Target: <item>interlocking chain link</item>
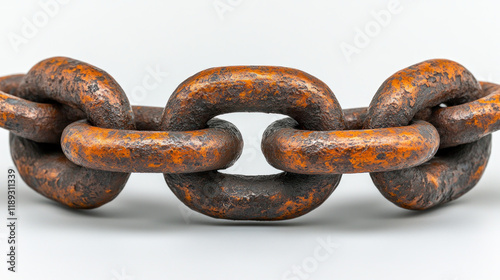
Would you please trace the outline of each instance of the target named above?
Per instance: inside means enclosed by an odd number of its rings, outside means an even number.
[[[204,129],[207,121],[219,114],[233,112],[261,112],[286,114],[297,120],[305,130],[341,130],[345,128],[343,115],[339,104],[332,92],[323,82],[301,71],[282,67],[223,67],[205,70],[188,79],[177,88],[171,97],[164,112],[161,129],[166,130]],[[186,174],[164,174],[167,183],[177,197],[192,209],[215,218],[266,220],[288,219],[302,215],[312,210],[325,201],[338,185],[341,175],[332,174],[318,175],[305,175],[285,172],[277,175],[263,176],[242,176],[225,174],[215,171],[202,173]]]
[[[80,113],[98,126],[125,129],[135,129],[134,116],[124,92],[115,80],[105,72],[91,65],[68,58],[57,57],[42,61],[33,67],[26,75],[19,79],[18,87],[11,88],[9,92],[21,98],[35,102],[56,102],[62,106],[67,106]],[[108,172],[86,168],[73,163],[65,157],[59,144],[45,144],[12,135],[10,139],[12,158],[23,180],[32,188],[43,195],[71,207],[80,208],[94,208],[102,205],[112,200],[120,193],[129,177],[129,173]],[[15,111],[19,114],[24,114],[33,121],[23,129],[29,129],[37,123],[39,116],[34,116],[27,112]],[[50,129],[55,131],[61,129],[59,125]],[[53,112],[63,112],[62,108]],[[52,141],[58,143],[57,138]]]
[[[163,172],[165,180],[176,196],[191,209],[212,217],[239,220],[280,220],[294,218],[308,213],[324,202],[339,184],[342,174],[369,172],[376,186],[384,197],[400,207],[416,210],[428,209],[460,197],[476,185],[484,172],[491,150],[491,133],[500,128],[500,85],[477,81],[470,72],[458,63],[440,59],[425,61],[399,71],[387,79],[378,90],[369,107],[342,110],[332,91],[321,80],[301,71],[283,67],[252,66],[222,67],[205,70],[187,79],[173,93],[165,108],[138,106],[132,107],[120,86],[110,75],[94,66],[70,58],[56,57],[39,62],[25,75],[13,75],[0,78],[0,126],[9,130],[12,158],[23,179],[31,188],[45,196],[73,208],[96,208],[114,199],[123,188],[131,172]],[[231,166],[241,155],[243,142],[240,132],[233,124],[213,117],[229,112],[254,112],[277,113],[289,116],[270,125],[263,135],[262,149],[268,163],[284,172],[275,175],[257,176],[229,175],[217,171]]]
[[[451,106],[473,101],[483,96],[480,85],[469,71],[459,64],[448,60],[432,60],[419,63],[395,73],[384,82],[375,95],[370,105],[365,119],[364,128],[371,128],[401,126],[405,126],[419,114],[425,117],[425,113],[442,104]],[[468,137],[456,140],[457,144],[464,144],[447,150],[443,150],[425,164],[408,169],[374,173],[370,174],[379,191],[388,199],[400,207],[419,210],[433,207],[457,198],[471,189],[478,181],[482,175],[490,154],[491,138],[487,137],[471,143]],[[443,142],[442,146],[451,147],[451,143]],[[446,134],[441,131],[440,135]]]

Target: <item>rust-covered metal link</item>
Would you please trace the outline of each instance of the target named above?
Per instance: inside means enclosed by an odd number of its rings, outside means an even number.
[[[491,152],[491,133],[500,129],[500,86],[492,83],[478,82],[468,70],[456,62],[440,59],[425,61],[399,71],[387,79],[378,90],[369,107],[342,110],[332,91],[322,81],[300,70],[282,67],[258,66],[238,66],[214,68],[202,71],[183,82],[171,96],[165,108],[141,106],[131,107],[122,89],[109,74],[91,65],[70,58],[56,57],[39,62],[26,74],[0,77],[0,126],[10,131],[11,155],[22,178],[31,188],[45,196],[73,208],[96,208],[114,199],[123,188],[131,172],[162,172],[168,185],[177,197],[191,209],[212,217],[239,220],[281,220],[295,218],[310,212],[324,202],[338,185],[342,174],[369,172],[375,185],[388,200],[403,208],[417,210],[428,209],[458,198],[474,187],[482,176]],[[225,174],[218,171],[232,165],[241,155],[243,144],[241,134],[233,124],[213,117],[230,112],[254,112],[277,113],[289,116],[270,125],[263,134],[262,149],[268,163],[284,172],[275,175],[251,176]]]
[[[439,146],[439,135],[436,129],[430,124],[424,121],[417,121],[408,126],[402,127],[359,130],[315,131],[306,131],[297,128],[298,124],[292,119],[284,119],[274,123],[266,130],[262,143],[263,152],[268,162],[277,169],[304,174],[336,174],[386,171],[406,168],[419,165],[429,160],[436,152]]]
[[[123,129],[131,129],[135,128],[132,109],[124,92],[115,80],[105,72],[91,65],[72,59],[61,57],[56,57],[39,62],[24,76],[20,80],[16,89],[4,89],[21,98],[35,102],[54,102],[63,104],[83,113],[87,119],[97,126]],[[102,205],[114,199],[121,191],[129,177],[129,173],[107,172],[85,168],[77,165],[67,159],[63,154],[59,145],[44,145],[14,135],[11,139],[11,151],[13,160],[23,180],[36,191],[49,198],[71,207],[78,208],[94,208]],[[26,123],[27,128],[36,125],[38,117],[27,115],[33,118]],[[58,132],[61,126],[47,131],[40,130],[40,133]],[[62,112],[53,111],[56,116]],[[47,142],[57,142],[54,138]]]
[[[476,100],[463,104],[449,107],[439,108],[433,111],[431,115],[427,120],[433,124],[440,133],[441,137],[441,148],[451,147],[476,141],[487,135],[500,129],[500,86],[492,83],[481,82],[482,90],[482,97]]]
[[[13,75],[0,78],[0,111],[3,115],[0,119],[0,126],[9,130],[14,134],[37,142],[48,143],[58,143],[63,130],[68,125],[77,120],[85,118],[85,115],[80,111],[59,103],[40,103],[21,98],[16,96],[17,90],[25,75]]]
[[[11,133],[10,136],[10,149],[13,160],[21,176],[25,183],[37,192],[50,199],[72,208],[89,209],[98,207],[114,199],[122,190],[130,174],[104,171],[85,168],[77,165],[68,160],[61,151],[61,147],[57,144],[42,143],[38,143],[28,139],[17,136]]]
[[[243,145],[241,135],[234,125],[226,121],[213,119],[208,122],[208,128],[199,130],[182,132],[174,131],[155,131],[159,128],[152,128],[146,131],[109,129],[92,126],[86,121],[75,122],[67,127],[64,131],[61,141],[62,148],[67,158],[79,165],[89,168],[119,172],[142,172],[173,173],[200,172],[230,167],[241,153]],[[146,119],[139,114],[141,121],[137,122],[138,126],[145,127],[154,123],[154,119]],[[139,113],[145,113],[144,107]]]
[[[298,70],[280,67],[225,67],[208,69],[197,74],[184,81],[175,91],[167,104],[160,129],[180,131],[206,128],[208,120],[219,114],[233,112],[261,112],[286,114],[297,120],[302,128],[313,130],[341,130],[345,128],[342,110],[331,90],[323,82],[308,74]],[[341,175],[332,174],[324,175],[303,175],[285,172],[277,175],[257,176],[247,176],[223,174],[217,171],[187,174],[164,174],[166,181],[176,196],[190,208],[206,215],[217,218],[248,220],[278,220],[294,218],[309,212],[325,201],[338,185]]]
[[[420,113],[424,118],[426,110],[431,110],[440,104],[455,105],[476,100],[482,97],[483,93],[480,85],[469,71],[459,64],[448,60],[429,60],[409,67],[397,72],[385,81],[375,95],[367,112],[364,125],[364,129],[405,126]],[[482,175],[489,157],[491,141],[489,137],[481,140],[444,151],[421,166],[399,170],[371,174],[372,179],[381,193],[392,202],[403,208],[420,210],[434,207],[459,197],[475,186]]]
[[[390,201],[403,208],[415,210],[422,210],[434,207],[458,198],[473,188],[482,176],[487,164],[491,150],[491,134],[477,141],[459,146],[444,149],[440,149],[434,158],[425,164],[415,167],[387,172],[371,173],[371,177],[374,183],[382,194]]]
[[[39,103],[23,99],[0,91],[0,110],[3,116],[0,120],[0,126],[10,130],[13,134],[35,141],[45,143],[58,143],[62,132],[66,126],[79,119],[84,117],[82,113],[78,111],[72,110],[58,104]]]

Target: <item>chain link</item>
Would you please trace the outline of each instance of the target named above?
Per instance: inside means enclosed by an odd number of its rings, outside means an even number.
[[[84,114],[89,121],[98,126],[122,129],[135,129],[134,116],[124,92],[115,80],[105,72],[93,66],[68,58],[56,57],[39,62],[24,76],[20,80],[17,88],[10,92],[21,98],[35,102],[56,102],[69,107]],[[60,144],[44,144],[16,136],[12,136],[10,141],[12,157],[20,175],[27,184],[36,191],[49,198],[71,207],[78,208],[93,208],[98,207],[112,200],[120,193],[128,179],[130,173],[107,172],[83,167],[75,164],[66,158],[62,152]],[[33,120],[32,126],[37,122],[37,116],[30,116]]]
[[[424,61],[399,71],[387,79],[378,90],[369,107],[342,110],[332,91],[321,80],[301,71],[283,67],[251,66],[222,67],[205,70],[187,79],[173,93],[165,108],[138,106],[132,107],[120,86],[110,75],[96,67],[70,58],[56,57],[39,62],[25,75],[13,75],[0,78],[0,126],[10,131],[10,142],[12,158],[26,184],[42,195],[73,208],[96,208],[112,200],[121,192],[131,172],[160,172],[176,196],[191,209],[212,217],[239,220],[280,220],[294,218],[308,213],[324,202],[339,184],[342,174],[369,172],[375,185],[388,200],[403,208],[421,210],[437,206],[460,197],[476,185],[484,172],[491,150],[491,133],[500,129],[500,85],[478,82],[468,70],[456,62],[440,59]],[[241,134],[233,124],[213,117],[229,112],[259,112],[284,114],[290,117],[275,122],[268,127],[263,136],[262,149],[268,163],[284,172],[275,175],[257,176],[230,175],[216,171],[232,165],[241,155],[243,144]]]

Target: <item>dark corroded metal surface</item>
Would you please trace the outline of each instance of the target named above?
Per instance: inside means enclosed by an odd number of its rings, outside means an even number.
[[[40,62],[31,68],[19,85],[16,96],[29,100],[37,102],[58,102],[79,109],[85,113],[86,117],[93,125],[105,128],[126,129],[135,129],[133,114],[132,109],[126,96],[119,84],[108,74],[104,71],[96,67],[73,59],[62,57],[54,57]]]
[[[463,66],[448,60],[430,60],[412,66],[396,73],[386,80],[378,90],[371,103],[366,116],[364,128],[394,127],[407,125],[417,114],[417,118],[426,118],[435,107],[443,103],[451,105],[472,101],[481,97],[482,92],[479,84],[469,72]],[[456,198],[474,186],[481,176],[489,155],[489,137],[476,143],[471,143],[447,153],[444,151],[420,167],[407,168],[400,171],[392,171],[381,173],[371,173],[374,182],[383,195],[399,206],[404,208],[421,210],[436,206]],[[476,156],[466,157],[460,153],[461,148]],[[468,159],[466,164],[461,163],[463,159]],[[449,156],[454,153],[461,156]]]
[[[482,91],[480,85],[469,71],[459,64],[449,60],[437,59],[422,62],[409,67],[395,73],[382,84],[373,98],[369,107],[363,128],[368,129],[390,127],[395,127],[407,125],[416,115],[420,119],[425,119],[424,116],[430,114],[430,110],[443,103],[447,105],[456,105],[475,100],[481,97]]]
[[[92,126],[85,121],[76,122],[70,125],[65,129],[61,142],[62,148],[66,156],[73,162],[84,167],[102,170],[120,172],[146,172],[179,173],[206,171],[229,167],[241,154],[243,143],[240,133],[235,126],[228,122],[212,118],[209,122],[209,129],[182,132],[174,131],[170,132],[152,131],[121,130],[100,128]],[[141,107],[134,110],[139,121],[135,124],[142,128],[148,127],[153,128],[156,118],[160,116],[162,111],[152,108]],[[142,113],[151,118],[146,120]],[[154,113],[161,113],[155,117]]]
[[[489,83],[481,83],[483,90],[483,97],[471,102],[459,105],[436,109],[428,120],[437,128],[441,136],[441,148],[449,147],[476,141],[489,134],[500,129],[500,85]]]
[[[220,114],[235,112],[259,112],[284,114],[293,118],[303,127],[312,130],[340,130],[345,128],[341,108],[329,87],[317,78],[299,70],[282,67],[252,66],[233,66],[229,67],[212,68],[201,72],[187,79],[177,88],[170,98],[163,117],[161,130],[178,130],[183,131],[204,128],[208,120]]]
[[[129,176],[129,173],[122,173],[108,172],[84,168],[76,165],[68,160],[62,152],[59,145],[53,144],[39,143],[10,134],[10,146],[12,158],[22,178],[26,184],[39,193],[46,197],[73,208],[93,208],[98,207],[114,199],[120,192],[124,186]]]
[[[342,110],[331,90],[321,80],[301,71],[284,67],[250,66],[221,67],[205,70],[187,79],[176,89],[165,108],[137,106],[132,108],[119,84],[107,73],[91,65],[70,58],[56,57],[41,61],[26,74],[0,77],[0,126],[10,130],[11,154],[21,176],[29,186],[46,197],[73,208],[94,208],[109,202],[121,192],[131,172],[162,172],[170,188],[190,208],[212,217],[239,220],[279,220],[295,218],[311,211],[323,203],[336,188],[343,173],[369,172],[376,186],[385,197],[400,207],[417,210],[428,209],[456,199],[474,187],[485,171],[491,148],[491,133],[500,128],[500,85],[488,83],[478,83],[469,71],[455,62],[440,59],[425,61],[397,72],[384,82],[368,107]],[[229,167],[242,153],[242,138],[235,126],[214,116],[232,112],[255,112],[278,113],[291,117],[273,123],[265,132],[262,148],[268,162],[286,172],[264,176],[223,175],[218,169]]]
[[[439,150],[435,158],[431,161],[420,166],[411,168],[388,172],[374,173],[370,174],[375,184],[380,191],[388,200],[401,207],[414,210],[424,210],[450,201],[458,198],[473,188],[477,183],[481,177],[486,167],[491,150],[491,134],[477,141],[469,144]]]
[[[314,77],[298,70],[278,67],[223,67],[205,70],[188,79],[179,86],[171,97],[166,107],[161,126],[161,130],[192,130],[205,128],[207,121],[218,114],[238,111],[280,113],[289,115],[299,122],[301,128],[313,130],[341,130],[345,128],[342,111],[331,90],[323,83]],[[228,175],[214,171],[190,174],[164,174],[167,183],[179,199],[192,209],[212,217],[230,219],[276,220],[294,218],[309,212],[321,204],[337,186],[342,175],[299,175],[290,173],[268,176],[246,176]]]
[[[16,75],[11,75],[0,77],[0,90],[8,94],[15,95],[15,93],[20,83],[23,79],[25,75],[23,74],[14,74]]]
[[[304,175],[284,172],[277,175],[255,176],[231,175],[213,171],[189,174],[164,174],[169,186],[177,197],[192,209],[199,212],[212,217],[237,220],[281,220],[294,218],[308,213],[324,202],[334,190],[340,181],[340,175]]]
[[[346,129],[351,130],[355,130],[364,128],[363,127],[364,121],[366,117],[367,109],[369,108],[365,107],[361,107],[363,108],[355,108],[345,109],[343,110],[345,123],[346,125]]]
[[[439,136],[435,128],[429,123],[422,121],[418,121],[408,126],[403,127],[360,130],[330,131],[309,131],[296,129],[297,123],[292,119],[284,119],[274,123],[265,131],[262,143],[262,150],[268,162],[277,169],[304,174],[333,174],[390,171],[419,165],[429,160],[436,152],[439,146]]]
[[[100,127],[122,129],[135,129],[133,112],[123,91],[113,78],[105,72],[91,65],[68,58],[57,57],[42,61],[33,67],[21,80],[15,94],[22,98],[37,102],[56,102],[76,108],[83,112],[91,123]],[[125,173],[112,173],[89,169],[76,165],[65,158],[60,148],[56,149],[12,136],[12,155],[15,163],[22,177],[28,185],[45,196],[71,207],[82,208],[95,208],[113,199],[121,191],[129,176]]]
[[[58,143],[63,130],[67,125],[79,119],[85,118],[82,112],[61,104],[38,103],[23,99],[15,96],[20,83],[23,81],[25,75],[13,75],[0,78],[0,127],[7,129],[17,135],[34,141],[48,143]]]
[[[0,91],[0,127],[10,130],[14,134],[37,142],[50,143],[58,143],[60,139],[62,132],[67,125],[77,120],[86,117],[78,110],[74,110],[59,104],[52,104],[32,102],[15,96],[4,93]]]
[[[159,128],[164,108],[160,107],[142,106],[132,106],[136,125],[136,129],[142,131],[159,131]]]

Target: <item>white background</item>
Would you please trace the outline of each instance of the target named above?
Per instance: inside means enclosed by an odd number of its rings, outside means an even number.
[[[10,273],[4,260],[7,250],[5,225],[0,227],[0,279],[402,279],[500,279],[500,174],[500,141],[495,136],[491,160],[483,178],[473,190],[461,199],[435,210],[418,213],[400,209],[384,199],[371,182],[367,174],[345,175],[337,189],[324,204],[310,214],[290,221],[265,223],[216,220],[191,211],[176,199],[165,183],[161,174],[133,174],[123,192],[112,202],[96,210],[76,211],[61,207],[31,190],[22,181],[18,181],[19,249],[18,273]],[[210,67],[232,65],[274,65],[298,68],[319,78],[329,85],[344,108],[367,106],[380,84],[395,71],[427,59],[447,58],[465,65],[478,79],[500,83],[500,46],[499,1],[400,1],[396,12],[392,11],[389,19],[377,24],[372,12],[387,11],[390,1],[203,0],[192,1],[72,1],[45,9],[39,4],[51,1],[4,1],[0,1],[0,75],[26,72],[38,61],[53,56],[67,56],[85,61],[106,70],[121,84],[133,104],[164,106],[170,95],[179,83],[197,72]],[[266,163],[260,151],[261,132],[280,115],[239,113],[224,116],[239,127],[246,144],[242,158],[227,173],[266,174],[278,172]],[[6,169],[13,164],[10,158],[6,130],[0,130],[0,181],[5,190],[0,192],[0,216],[5,222],[6,210]],[[152,69],[164,73],[152,89],[141,92],[142,82]],[[330,251],[321,251],[321,261],[314,253],[321,244],[329,241],[334,243]],[[346,56],[341,47],[344,43],[357,48],[357,53]],[[364,42],[354,39],[368,27],[371,34]],[[294,267],[302,270],[304,274],[293,274]]]

